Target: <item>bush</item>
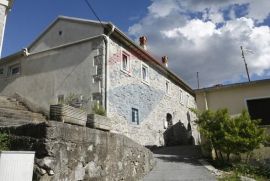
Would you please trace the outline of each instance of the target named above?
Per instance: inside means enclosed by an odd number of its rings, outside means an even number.
[[[9,136],[5,133],[0,133],[0,151],[10,150],[9,149]]]
[[[243,111],[240,116],[233,118],[230,117],[227,109],[220,109],[215,112],[210,110],[199,112],[197,110],[193,110],[196,114],[198,118],[197,123],[202,134],[206,139],[208,139],[218,158],[224,161],[223,154],[225,152],[228,161],[230,161],[230,154],[240,155],[240,153],[247,153],[247,160],[254,149],[259,147],[260,144],[265,142],[266,136],[263,129],[259,127],[259,120],[251,120],[249,115],[247,111]]]

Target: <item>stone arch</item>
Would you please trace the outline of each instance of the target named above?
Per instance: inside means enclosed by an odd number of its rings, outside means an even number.
[[[172,119],[172,115],[169,113],[168,112],[166,116],[166,120],[168,127],[168,128],[172,127],[173,124]]]

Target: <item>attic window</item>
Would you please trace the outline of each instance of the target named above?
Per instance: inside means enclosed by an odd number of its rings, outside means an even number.
[[[64,33],[60,30],[58,33],[59,35],[60,36]]]
[[[21,72],[21,68],[20,64],[16,64],[14,65],[9,67],[9,75],[19,75]]]

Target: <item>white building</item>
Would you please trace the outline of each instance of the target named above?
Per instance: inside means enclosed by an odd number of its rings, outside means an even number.
[[[170,71],[167,66],[168,58],[163,56],[162,61],[157,60],[145,50],[147,41],[146,37],[141,37],[139,46],[111,23],[101,23],[88,20],[66,17],[59,17],[27,48],[3,59],[0,63],[0,94],[10,96],[16,92],[47,112],[50,104],[55,104],[61,99],[72,93],[79,95],[83,98],[84,107],[89,113],[94,103],[98,102],[104,106],[108,117],[114,121],[114,131],[124,134],[144,145],[163,145],[165,140],[169,144],[176,143],[181,144],[188,143],[188,134],[192,133],[194,141],[198,144],[199,136],[194,121],[195,117],[188,109],[196,107],[193,90],[182,80]]]

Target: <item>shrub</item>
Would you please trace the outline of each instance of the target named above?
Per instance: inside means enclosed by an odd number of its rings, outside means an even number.
[[[196,121],[203,136],[208,139],[218,158],[224,161],[223,154],[221,153],[225,153],[228,162],[231,154],[239,155],[241,153],[247,153],[247,161],[250,154],[254,149],[259,147],[260,144],[265,142],[266,137],[263,129],[258,126],[260,120],[251,120],[249,115],[247,111],[243,111],[240,116],[233,118],[230,117],[227,109],[221,109],[214,112],[209,110],[201,112],[198,112],[196,109],[191,111],[195,112],[198,118]]]
[[[92,112],[95,114],[101,115],[102,116],[106,116],[106,112],[105,108],[101,105],[97,103],[96,102],[92,108]]]
[[[5,133],[0,133],[0,151],[9,150],[9,136]]]

